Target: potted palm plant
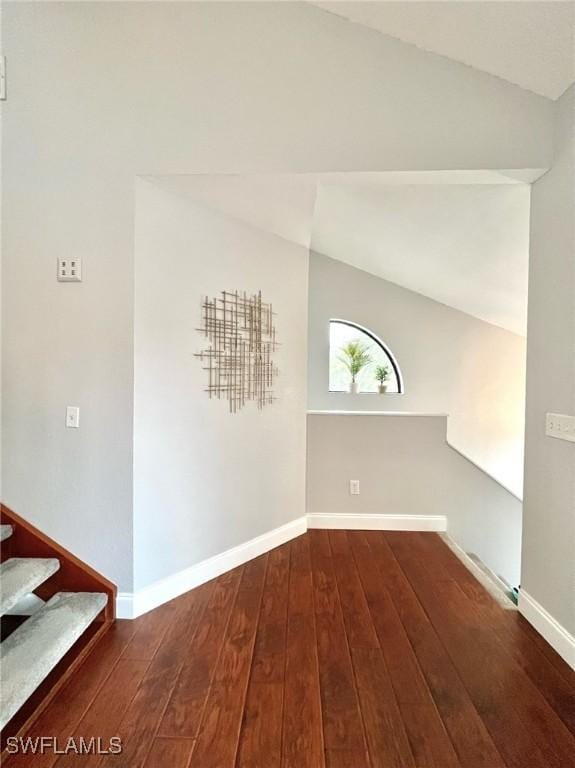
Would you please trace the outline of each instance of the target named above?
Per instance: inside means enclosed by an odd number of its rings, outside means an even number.
[[[357,340],[348,342],[340,351],[341,353],[339,359],[349,372],[351,376],[350,388],[349,389],[350,393],[355,394],[358,390],[356,378],[360,371],[365,367],[370,364],[371,358],[365,345],[361,341]]]
[[[378,365],[375,370],[375,377],[379,384],[379,393],[382,394],[386,392],[388,386],[387,381],[389,377],[389,367],[384,365]]]

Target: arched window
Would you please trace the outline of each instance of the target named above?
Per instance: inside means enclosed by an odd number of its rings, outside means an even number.
[[[333,318],[330,322],[329,383],[329,392],[347,392],[370,393],[384,392],[391,393],[403,393],[403,384],[400,369],[391,352],[377,336],[367,329],[351,322]]]

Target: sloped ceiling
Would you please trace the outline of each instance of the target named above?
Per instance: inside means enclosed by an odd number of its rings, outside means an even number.
[[[528,185],[420,185],[368,187],[319,185],[316,203],[311,248],[491,323],[520,334],[526,331],[530,189]]]
[[[387,0],[367,2],[342,0],[335,2],[313,2],[320,8],[401,40],[504,79],[519,86],[551,99],[557,99],[575,80],[575,3],[571,0],[549,0],[540,2],[527,0],[455,0],[451,1]]]
[[[247,175],[225,174],[198,174],[194,175],[172,175],[148,177],[150,181],[163,188],[240,220],[250,225],[306,247],[310,246],[316,191],[316,176],[304,174],[253,174]]]
[[[150,177],[150,181],[169,191],[238,219],[250,225],[310,248],[516,333],[525,334],[526,323],[529,213],[529,184],[513,182],[506,174],[461,172],[291,174],[242,176],[226,175],[193,175]]]

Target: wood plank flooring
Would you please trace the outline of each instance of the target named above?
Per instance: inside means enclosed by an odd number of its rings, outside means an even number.
[[[122,738],[123,752],[115,755],[37,754],[10,755],[3,762],[4,768],[86,766],[133,768],[575,768],[575,674],[517,612],[502,610],[436,534],[314,530],[132,622],[118,622],[25,736],[54,736],[61,749],[70,737]]]

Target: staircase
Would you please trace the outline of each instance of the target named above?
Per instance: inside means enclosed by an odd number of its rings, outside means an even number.
[[[3,740],[29,726],[114,621],[115,586],[7,508],[2,506],[0,532],[2,559],[0,567],[0,615],[2,634],[0,649],[0,670],[2,682],[2,694],[0,702],[0,724]]]

